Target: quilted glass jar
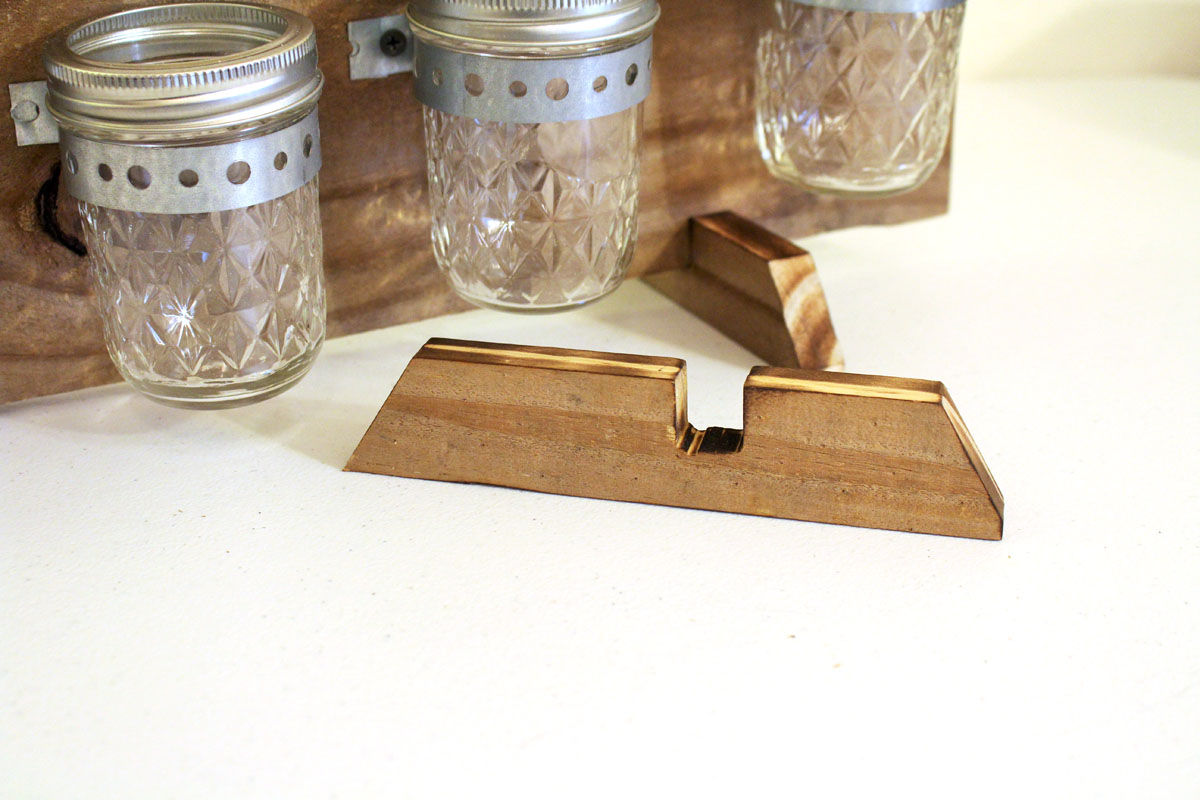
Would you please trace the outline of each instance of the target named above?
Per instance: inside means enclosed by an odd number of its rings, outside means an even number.
[[[512,311],[553,311],[573,308],[605,296],[621,284],[632,258],[637,236],[642,103],[649,91],[653,26],[659,14],[658,4],[644,0],[533,0],[502,4],[487,0],[414,0],[407,9],[416,39],[415,64],[418,97],[424,105],[434,253],[438,265],[457,294],[477,305]]]
[[[772,175],[811,191],[846,196],[887,196],[917,188],[931,175],[943,156],[949,132],[956,84],[958,53],[965,3],[959,0],[763,0],[766,18],[758,41],[756,79],[757,138],[764,159]]]
[[[258,401],[287,389],[307,373],[325,334],[325,303],[317,174],[321,164],[316,105],[324,82],[316,61],[315,33],[311,21],[288,10],[232,3],[185,3],[126,11],[71,28],[49,43],[43,60],[49,77],[47,106],[58,122],[65,188],[78,202],[108,350],[122,377],[150,398],[171,405],[192,408],[223,408]]]

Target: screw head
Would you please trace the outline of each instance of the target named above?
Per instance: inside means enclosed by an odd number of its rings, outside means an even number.
[[[30,123],[36,120],[40,114],[40,108],[37,103],[30,100],[22,100],[15,105],[11,110],[10,114],[13,120],[19,123]]]
[[[397,29],[389,29],[381,34],[379,44],[381,50],[385,56],[392,57],[396,57],[402,55],[406,50],[408,46],[407,38],[404,33]]]

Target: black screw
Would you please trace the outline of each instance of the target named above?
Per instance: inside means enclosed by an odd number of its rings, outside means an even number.
[[[381,34],[379,45],[382,52],[385,56],[392,57],[396,57],[402,55],[406,50],[408,45],[407,38],[404,33],[396,29],[390,29]]]

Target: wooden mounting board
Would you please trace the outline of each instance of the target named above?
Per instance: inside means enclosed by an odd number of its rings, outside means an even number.
[[[919,190],[892,199],[857,201],[808,194],[768,177],[753,137],[752,69],[755,43],[755,15],[746,13],[744,0],[661,0],[663,14],[655,34],[655,84],[646,104],[639,243],[631,275],[682,268],[689,262],[688,218],[729,207],[792,238],[857,225],[901,222],[944,213],[947,207],[949,158]],[[447,287],[432,260],[421,113],[413,96],[411,75],[350,82],[346,22],[396,13],[402,4],[386,0],[274,0],[310,16],[317,27],[321,67],[328,81],[321,103],[322,151],[321,202],[324,225],[330,336],[337,336],[468,309]],[[12,125],[0,123],[0,403],[118,380],[106,351],[87,276],[86,261],[48,238],[36,219],[34,198],[58,157],[56,146],[16,147]],[[40,54],[45,38],[64,25],[149,0],[9,0],[0,16],[0,94],[9,83],[41,79]],[[58,215],[62,227],[79,234],[73,203],[62,197]]]
[[[936,382],[769,367],[754,368],[744,386],[744,431],[713,428],[699,432],[686,421],[686,365],[679,359],[432,339],[413,358],[347,464],[347,470],[414,478],[498,485],[544,492],[992,540],[1002,538],[1003,498],[943,385]]]

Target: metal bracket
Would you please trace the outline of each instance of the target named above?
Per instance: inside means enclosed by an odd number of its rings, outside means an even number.
[[[47,109],[46,105],[47,85],[46,80],[12,84],[8,86],[10,97],[10,115],[14,122],[15,133],[18,146],[57,143],[59,139],[59,127]]]
[[[402,14],[348,22],[347,29],[352,48],[349,60],[350,80],[359,80],[385,77],[394,74],[413,71],[414,49],[412,33],[406,16]]]

